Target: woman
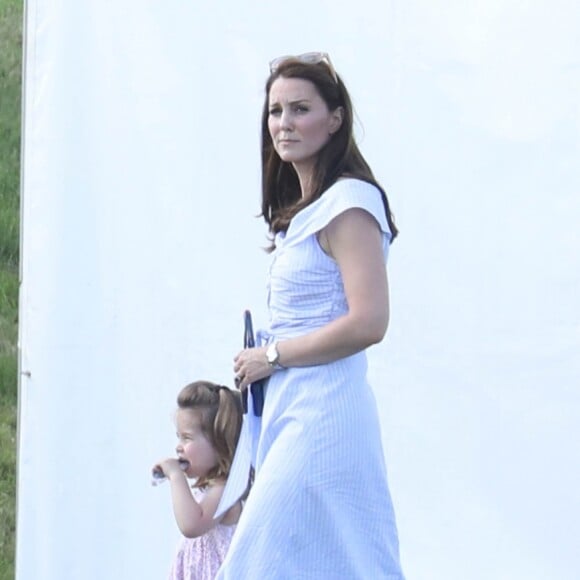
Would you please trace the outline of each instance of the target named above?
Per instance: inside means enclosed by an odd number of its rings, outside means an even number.
[[[388,487],[375,399],[366,379],[366,348],[382,340],[387,328],[389,312],[386,261],[389,244],[397,233],[385,194],[376,181],[353,139],[353,110],[347,91],[325,53],[311,53],[294,57],[283,57],[272,62],[262,120],[263,215],[273,237],[268,293],[270,322],[265,345],[241,351],[235,359],[234,369],[239,388],[245,390],[251,383],[268,376],[261,429],[254,438],[255,481],[218,579],[402,579],[395,520]]]

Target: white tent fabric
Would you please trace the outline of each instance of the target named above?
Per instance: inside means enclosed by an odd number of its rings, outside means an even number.
[[[392,323],[386,341],[370,351],[371,380],[380,404],[392,492],[399,522],[402,560],[409,580],[571,579],[579,576],[580,467],[576,459],[580,408],[580,243],[580,130],[579,7],[572,1],[435,3],[419,0],[270,4],[233,2],[95,2],[27,0],[23,145],[17,580],[164,578],[178,537],[166,487],[151,488],[149,466],[174,448],[172,412],[177,391],[188,381],[201,377],[231,384],[231,360],[242,344],[242,310],[252,308],[256,327],[265,321],[265,231],[259,219],[259,124],[267,62],[277,55],[326,49],[351,91],[360,121],[357,131],[362,149],[390,196],[402,234],[391,250]]]

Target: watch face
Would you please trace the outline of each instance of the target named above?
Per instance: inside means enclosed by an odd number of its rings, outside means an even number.
[[[270,364],[275,364],[278,358],[278,354],[275,343],[272,343],[268,348],[266,352],[266,356],[269,363]]]

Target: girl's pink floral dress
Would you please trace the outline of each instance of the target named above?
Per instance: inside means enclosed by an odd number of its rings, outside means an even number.
[[[207,533],[196,538],[183,538],[174,561],[169,578],[173,580],[214,580],[218,570],[225,557],[237,525],[226,525],[218,524]]]

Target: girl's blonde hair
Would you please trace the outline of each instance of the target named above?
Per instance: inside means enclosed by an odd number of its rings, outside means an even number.
[[[228,477],[242,425],[242,407],[240,393],[229,388],[209,381],[199,380],[185,386],[178,395],[177,402],[179,409],[188,409],[195,410],[200,412],[202,431],[209,441],[216,452],[218,460],[217,465],[209,471],[207,475],[198,479],[194,487],[205,488],[212,480],[224,479]]]

